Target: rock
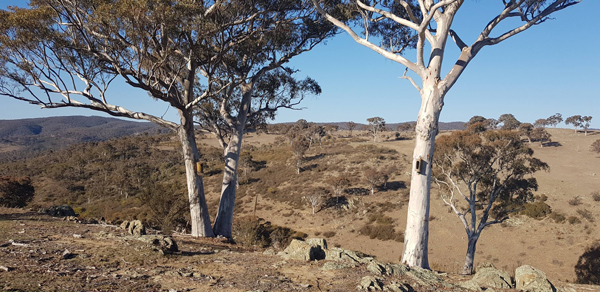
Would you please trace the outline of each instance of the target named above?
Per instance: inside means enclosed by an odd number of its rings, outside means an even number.
[[[144,235],[137,238],[139,240],[147,243],[159,248],[159,250],[165,254],[170,254],[178,251],[178,247],[175,241],[171,237],[159,235]]]
[[[267,249],[262,253],[265,255],[276,255],[276,253],[274,249],[273,248],[269,248]]]
[[[358,288],[361,289],[368,291],[382,290],[383,286],[382,285],[382,280],[379,278],[371,276],[366,276],[361,279],[360,286],[359,284]]]
[[[322,248],[320,249],[326,250],[327,248],[327,243],[325,239],[321,238],[310,238],[306,239],[306,242],[312,246],[318,246]]]
[[[499,288],[508,289],[512,288],[512,281],[510,275],[505,271],[496,269],[496,268],[492,266],[490,267],[486,267],[478,268],[476,273],[472,279],[468,281],[461,283],[460,285],[468,289],[475,290],[480,290],[481,287],[488,288]]]
[[[120,226],[121,229],[128,230],[129,225],[129,221],[126,220],[122,222]]]
[[[338,270],[355,267],[355,265],[353,264],[344,263],[334,262],[326,262],[321,269],[324,270]]]
[[[77,216],[78,216],[70,206],[66,205],[63,205],[59,206],[53,206],[45,210],[45,213],[51,216],[56,217]]]
[[[436,286],[451,287],[452,285],[448,283],[439,275],[437,273],[430,270],[414,267],[416,268],[410,268],[406,274],[414,280],[421,285],[426,286]]]
[[[73,253],[71,253],[68,249],[64,249],[66,250],[62,253],[62,258],[65,259],[71,259],[76,257],[78,255]]]
[[[392,283],[389,284],[384,286],[383,289],[384,291],[397,292],[414,292],[415,290],[408,284],[400,284],[392,282]]]
[[[387,264],[385,268],[386,268],[387,273],[390,275],[396,275],[398,276],[407,274],[410,270],[411,269],[407,266],[403,264]]]
[[[550,282],[546,277],[545,273],[531,266],[527,265],[523,265],[516,269],[515,274],[516,289],[528,292],[552,292],[557,290]]]
[[[132,235],[139,236],[144,235],[146,234],[146,230],[145,227],[140,220],[134,220],[130,222],[129,221],[128,229],[128,233]]]
[[[386,271],[385,266],[375,261],[372,262],[368,264],[370,265],[367,266],[367,270],[376,275],[379,276],[386,274]]]
[[[321,260],[326,258],[326,254],[324,249],[322,245],[317,245],[320,243],[324,243],[326,247],[325,239],[321,241],[319,240],[304,241],[293,239],[289,246],[283,251],[277,254],[286,259],[307,260]]]
[[[329,260],[340,261],[348,263],[363,263],[367,264],[373,260],[374,258],[367,255],[363,253],[354,251],[346,250],[339,248],[332,248],[325,251],[326,255],[325,259]]]
[[[9,272],[9,271],[13,270],[13,268],[4,266],[0,266],[0,271],[2,271]]]

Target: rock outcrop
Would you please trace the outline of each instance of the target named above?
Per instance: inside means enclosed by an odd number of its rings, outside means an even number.
[[[43,210],[43,213],[45,213],[51,216],[56,217],[79,216],[75,212],[70,206],[66,205],[62,205],[58,206],[53,206],[47,209]]]
[[[495,288],[508,289],[513,288],[512,280],[508,272],[502,270],[496,269],[492,264],[485,266],[479,266],[476,273],[471,280],[461,283],[460,286],[464,287],[471,290],[483,290],[480,288]]]
[[[551,292],[556,291],[556,289],[547,278],[544,272],[537,269],[531,266],[527,265],[523,265],[516,269],[515,274],[516,289],[521,290],[527,292]]]

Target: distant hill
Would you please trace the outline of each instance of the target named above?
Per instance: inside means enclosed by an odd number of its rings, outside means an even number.
[[[58,149],[69,145],[86,142],[97,142],[123,136],[147,133],[152,134],[169,131],[149,122],[137,122],[118,119],[93,116],[65,116],[56,117],[10,120],[0,120],[0,160],[28,156],[35,152]]]

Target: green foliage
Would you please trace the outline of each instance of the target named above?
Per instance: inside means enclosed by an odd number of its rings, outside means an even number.
[[[390,217],[384,215],[380,212],[370,214],[368,218],[368,222],[359,229],[360,234],[368,236],[372,239],[389,240],[394,240],[399,242],[403,242],[404,238],[403,232],[397,232],[393,226],[393,219]]]
[[[600,192],[596,191],[594,192],[592,192],[591,195],[592,199],[596,202],[600,202]]]
[[[236,242],[245,246],[256,246],[262,248],[272,246],[272,247],[282,249],[289,245],[292,239],[303,239],[308,236],[303,233],[295,231],[289,228],[273,225],[269,222],[267,222],[260,218],[249,217],[251,218],[240,218],[234,222],[233,230],[234,238]]]
[[[560,213],[555,211],[556,212],[552,212],[549,217],[557,223],[562,223],[566,221],[566,218],[564,214]]]
[[[596,153],[599,154],[600,154],[600,139],[599,139],[595,141],[591,144],[590,149],[591,151]]]
[[[33,185],[32,187],[30,178],[26,177],[6,177],[0,176],[0,206],[14,208],[20,208],[25,206],[33,199],[35,191]]]
[[[576,196],[568,200],[569,205],[574,206],[580,205],[582,202],[582,198],[580,196]]]
[[[584,253],[580,256],[576,265],[575,264],[576,282],[581,284],[600,285],[600,273],[597,271],[600,271],[600,242],[595,242],[587,248]]]
[[[531,203],[527,203],[523,205],[523,209],[524,210],[520,211],[520,214],[536,219],[540,219],[544,218],[552,213],[551,207],[549,205],[542,201],[538,201]]]

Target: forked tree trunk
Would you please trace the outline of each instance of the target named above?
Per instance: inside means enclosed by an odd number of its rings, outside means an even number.
[[[225,167],[223,177],[221,195],[217,216],[215,220],[214,229],[215,234],[229,238],[232,237],[233,211],[235,206],[235,202],[237,187],[237,179],[238,181],[237,171],[242,140],[241,133],[239,135],[235,135],[227,146],[225,153]]]
[[[468,243],[468,247],[465,260],[465,265],[464,263],[462,274],[467,275],[469,275],[473,273],[474,258],[476,250],[476,245],[478,240],[479,234],[476,234],[472,236],[469,236]]]
[[[221,194],[217,216],[215,220],[214,229],[215,234],[228,238],[232,237],[233,216],[237,189],[237,185],[238,178],[237,171],[239,164],[239,160],[246,123],[247,116],[251,105],[251,97],[253,86],[251,83],[247,83],[242,86],[243,94],[235,127],[235,132],[232,137],[225,150],[225,166],[222,184]]]
[[[432,81],[424,82],[424,87],[422,91],[422,102],[416,126],[416,143],[413,154],[412,174],[407,219],[407,225],[405,230],[404,251],[402,257],[402,263],[412,267],[429,268],[428,257],[428,232],[430,201],[431,169],[431,164],[433,156],[435,139],[438,129],[438,120],[443,104],[443,94],[437,90],[436,84]]]
[[[196,173],[196,164],[199,160],[199,152],[197,148],[194,131],[192,116],[191,112],[186,112],[180,111],[181,127],[177,130],[182,147],[186,172],[186,176],[190,209],[192,231],[191,235],[197,237],[213,237],[214,235],[211,225],[206,201],[204,193],[203,182],[202,177]]]

